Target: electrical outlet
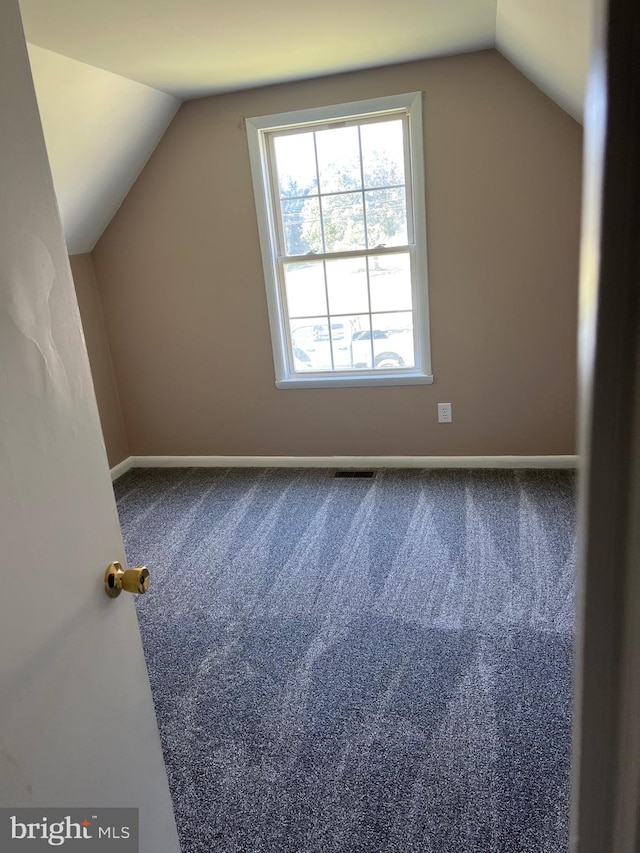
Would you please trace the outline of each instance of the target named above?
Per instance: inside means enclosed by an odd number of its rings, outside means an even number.
[[[452,410],[451,403],[437,403],[438,417],[438,423],[452,423]]]

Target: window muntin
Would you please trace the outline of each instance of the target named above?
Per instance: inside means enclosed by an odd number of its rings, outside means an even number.
[[[268,294],[278,386],[294,382],[322,384],[367,384],[378,381],[430,381],[423,204],[414,204],[421,191],[421,135],[410,132],[420,119],[420,95],[395,97],[404,103],[382,109],[353,110],[368,103],[332,108],[336,116],[313,119],[313,111],[304,111],[305,121],[280,121],[288,115],[247,120]],[[423,234],[417,243],[414,234]]]

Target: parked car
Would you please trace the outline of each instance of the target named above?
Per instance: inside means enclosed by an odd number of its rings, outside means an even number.
[[[328,324],[315,324],[313,335],[315,341],[329,341],[329,331]],[[331,322],[331,339],[335,341],[344,339],[345,335],[345,325],[341,322]]]
[[[291,334],[294,358],[294,365],[297,370],[331,370],[332,365],[331,354],[333,349],[333,364],[336,369],[349,369],[351,365],[351,360],[349,344],[349,333],[344,323],[331,323],[331,330],[332,338],[330,342],[327,324],[318,324],[301,326],[293,330]]]
[[[308,370],[313,368],[313,364],[309,355],[306,351],[294,345],[293,350],[294,368],[297,370]]]
[[[333,350],[333,367],[338,370],[361,369],[371,367],[371,348],[372,334],[371,330],[353,331],[343,323],[331,323],[331,341],[329,340],[327,324],[320,324],[301,326],[292,332],[293,355],[295,370],[331,370],[332,366],[331,354]],[[373,358],[374,367],[381,370],[398,368],[414,365],[414,348],[412,330],[395,330],[373,329]]]
[[[413,333],[409,331],[392,332],[380,329],[373,329],[373,351],[374,367],[380,369],[387,369],[414,365]],[[361,368],[369,366],[371,362],[371,346],[372,334],[369,329],[353,333],[351,345],[351,360],[354,368]]]

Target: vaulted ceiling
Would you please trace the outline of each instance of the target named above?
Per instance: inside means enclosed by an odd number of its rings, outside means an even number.
[[[35,86],[58,199],[70,254],[90,251],[129,190],[183,99],[430,57],[495,47],[571,115],[581,120],[591,35],[590,3],[585,0],[375,0],[324,0],[322,4],[306,4],[296,0],[237,0],[225,3],[208,0],[39,0],[20,0]]]

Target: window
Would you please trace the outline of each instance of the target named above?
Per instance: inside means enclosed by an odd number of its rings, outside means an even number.
[[[421,92],[257,118],[246,120],[278,388],[351,385],[432,383],[429,340],[423,167]]]

